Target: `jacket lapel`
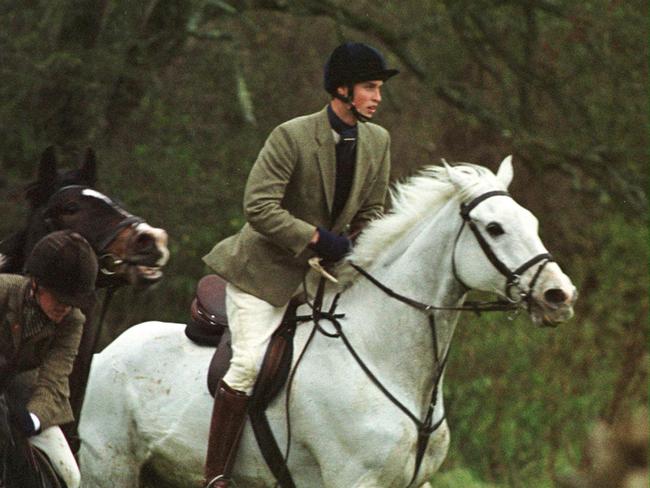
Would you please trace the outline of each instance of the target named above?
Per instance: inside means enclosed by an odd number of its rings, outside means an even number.
[[[336,165],[335,146],[332,132],[327,115],[327,106],[319,114],[316,130],[316,139],[318,144],[317,157],[323,184],[328,211],[331,213],[333,204],[335,180],[335,171]]]
[[[343,231],[337,228],[342,224],[347,224],[358,210],[362,199],[361,190],[363,189],[365,181],[372,159],[371,145],[369,139],[369,131],[364,123],[358,123],[358,128],[357,145],[355,167],[353,180],[349,195],[345,205],[339,216],[333,226],[334,230]]]

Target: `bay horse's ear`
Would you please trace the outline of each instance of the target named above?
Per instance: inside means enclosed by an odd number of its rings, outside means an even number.
[[[52,186],[56,180],[58,175],[57,170],[57,161],[54,146],[49,146],[42,154],[38,170],[37,184],[43,188]]]
[[[505,188],[508,188],[513,178],[512,155],[508,155],[501,163],[498,169],[496,176],[499,181],[503,184]]]
[[[86,186],[94,187],[96,183],[97,177],[97,165],[95,151],[91,148],[87,148],[85,154],[85,158],[81,168],[79,172],[81,179],[88,185]]]

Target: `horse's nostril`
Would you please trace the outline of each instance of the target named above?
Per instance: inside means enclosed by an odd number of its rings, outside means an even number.
[[[155,241],[154,237],[148,234],[144,233],[139,235],[135,241],[135,245],[136,249],[140,251],[145,250],[151,248],[155,246]]]
[[[556,304],[560,303],[564,303],[567,299],[567,294],[563,290],[559,289],[550,289],[544,292],[544,297],[547,302]]]

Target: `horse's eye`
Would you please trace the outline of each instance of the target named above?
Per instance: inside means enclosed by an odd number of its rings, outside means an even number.
[[[487,232],[493,237],[497,237],[505,233],[505,232],[500,224],[495,222],[490,222],[486,227]]]
[[[76,202],[67,202],[62,208],[62,213],[66,215],[71,215],[77,213],[80,209],[79,204]]]

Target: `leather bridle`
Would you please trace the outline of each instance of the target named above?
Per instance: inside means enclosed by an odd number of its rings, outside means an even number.
[[[452,269],[455,279],[467,290],[472,289],[465,284],[458,275],[455,258],[458,241],[466,225],[470,228],[485,255],[494,266],[506,279],[504,294],[507,299],[515,304],[523,300],[530,304],[535,285],[541,273],[546,265],[554,260],[551,254],[547,252],[538,254],[522,264],[513,271],[499,259],[487,241],[470,215],[471,211],[482,202],[494,196],[506,196],[512,198],[507,191],[496,190],[484,193],[475,198],[468,203],[462,203],[460,213],[463,221],[455,240],[452,256]],[[526,271],[539,262],[542,262],[529,284],[527,292],[521,287],[520,278]],[[517,295],[514,299],[511,292],[513,288],[517,288]]]
[[[466,225],[470,228],[487,258],[506,279],[505,292],[506,301],[500,300],[489,302],[466,301],[462,306],[449,307],[426,304],[400,294],[394,291],[382,283],[364,269],[352,262],[348,263],[363,276],[391,297],[408,305],[427,313],[437,310],[460,311],[470,311],[478,313],[484,311],[509,311],[516,310],[523,300],[530,306],[535,285],[545,266],[550,262],[554,261],[550,253],[540,253],[525,262],[513,271],[499,259],[471,217],[470,212],[480,203],[493,196],[506,196],[511,197],[507,191],[491,191],[480,195],[467,203],[462,203],[460,213],[463,221],[456,236],[452,253],[452,271],[455,278],[466,291],[472,290],[458,275],[456,265],[456,249],[461,235]],[[529,283],[528,290],[524,290],[521,286],[520,279],[523,273],[539,262],[542,262]],[[518,296],[513,299],[511,289],[517,287]]]
[[[518,309],[522,302],[526,302],[530,311],[534,287],[545,266],[554,260],[549,253],[540,253],[525,262],[513,271],[497,256],[470,215],[471,211],[482,202],[494,196],[511,196],[508,192],[499,190],[485,192],[467,203],[461,203],[460,212],[463,221],[455,239],[452,255],[452,268],[455,279],[468,291],[472,289],[459,278],[456,268],[456,249],[461,235],[466,225],[471,229],[486,257],[506,279],[505,294],[507,301],[499,300],[491,302],[466,302],[461,306],[439,306],[423,303],[395,292],[359,266],[350,261],[350,265],[362,275],[389,296],[427,314],[432,335],[435,376],[431,399],[425,417],[421,420],[386,389],[376,376],[372,373],[361,359],[347,339],[337,318],[333,317],[333,308],[327,317],[336,327],[338,336],[342,339],[347,349],[372,382],[383,392],[385,396],[414,422],[418,432],[414,470],[409,486],[416,480],[430,437],[442,424],[446,415],[434,423],[433,418],[440,382],[446,366],[450,348],[450,342],[444,351],[439,351],[437,326],[434,313],[438,310],[459,311],[472,311],[478,313],[486,311],[509,311]],[[522,288],[520,282],[521,275],[540,261],[541,263],[530,282],[527,291]],[[513,299],[511,291],[513,287],[517,289],[517,297]]]
[[[109,198],[105,203],[110,206],[123,217],[116,225],[112,226],[98,236],[94,237],[90,243],[97,254],[98,258],[99,270],[102,274],[109,276],[116,273],[115,269],[122,264],[129,264],[130,262],[115,255],[107,250],[108,247],[124,229],[136,226],[146,221],[140,217],[131,214],[127,212]],[[58,197],[63,191],[91,189],[90,187],[79,185],[68,185],[60,188],[50,196],[44,208],[43,212],[45,223],[49,231],[57,230],[57,226],[53,219],[47,217],[51,205],[55,197]]]

